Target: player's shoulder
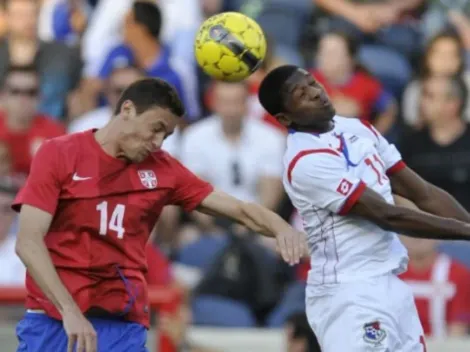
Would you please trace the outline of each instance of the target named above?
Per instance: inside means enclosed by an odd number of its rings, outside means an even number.
[[[371,123],[362,119],[354,118],[349,118],[336,115],[334,118],[335,125],[335,129],[337,129],[341,132],[349,133],[372,139],[376,141],[380,138],[380,134]]]

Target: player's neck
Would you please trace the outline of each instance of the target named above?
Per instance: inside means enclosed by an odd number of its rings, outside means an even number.
[[[328,121],[326,122],[308,126],[304,126],[295,124],[291,125],[291,126],[295,131],[309,133],[317,133],[319,134],[326,133],[334,129],[334,122],[332,121]]]
[[[138,66],[145,69],[153,65],[156,60],[160,55],[161,51],[161,46],[156,40],[152,40],[142,39],[143,40],[136,41],[131,44],[130,45],[135,57]]]
[[[119,147],[117,142],[118,132],[114,125],[112,120],[110,123],[101,129],[97,130],[94,134],[95,139],[105,153],[113,157],[118,157],[119,151]]]
[[[229,126],[225,124],[222,124],[222,131],[227,140],[232,143],[238,143],[240,139],[242,134],[243,128],[243,124]]]
[[[20,119],[16,118],[11,118],[11,116],[7,111],[7,116],[6,123],[9,130],[17,132],[21,132],[29,130],[31,127],[33,119],[33,117],[29,118]]]
[[[441,123],[435,123],[430,125],[429,128],[432,138],[437,144],[445,146],[451,144],[455,141],[462,136],[465,131],[465,123],[462,119],[458,118],[452,119],[447,119]]]

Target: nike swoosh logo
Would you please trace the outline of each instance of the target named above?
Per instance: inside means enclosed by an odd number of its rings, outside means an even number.
[[[73,181],[82,181],[91,179],[93,177],[81,177],[76,174],[78,173],[74,173],[73,178],[72,176]]]

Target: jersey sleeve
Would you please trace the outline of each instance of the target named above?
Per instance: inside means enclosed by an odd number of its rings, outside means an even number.
[[[212,185],[202,180],[191,172],[178,161],[176,159],[172,159],[174,164],[173,170],[176,180],[170,204],[181,206],[186,212],[191,212],[214,190]]]
[[[292,161],[289,166],[288,173],[288,178],[292,188],[298,196],[308,202],[313,206],[331,211],[340,215],[346,215],[360,197],[366,188],[366,185],[358,178],[354,176],[348,168],[345,160],[338,152],[328,149],[310,150],[299,153]]]
[[[376,141],[376,146],[381,159],[382,159],[385,164],[386,171],[388,176],[390,176],[406,167],[405,163],[403,162],[402,157],[396,146],[388,142],[371,124],[366,121],[361,120],[362,124],[368,129],[368,131],[373,137]]]
[[[61,190],[61,186],[59,172],[59,150],[54,140],[49,140],[42,143],[35,155],[32,162],[30,173],[27,179],[25,186],[21,189],[13,203],[12,208],[19,213],[22,205],[26,204],[40,209],[54,215]]]

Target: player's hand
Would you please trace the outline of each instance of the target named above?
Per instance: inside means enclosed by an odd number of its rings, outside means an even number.
[[[92,325],[80,311],[71,311],[63,313],[63,325],[68,338],[68,343],[67,352],[74,352],[74,347],[76,346],[75,352],[97,352],[97,335]]]
[[[307,254],[307,250],[306,237],[305,233],[292,229],[286,232],[281,232],[276,235],[277,245],[277,249],[280,253],[284,261],[291,265],[298,264],[303,257]]]

